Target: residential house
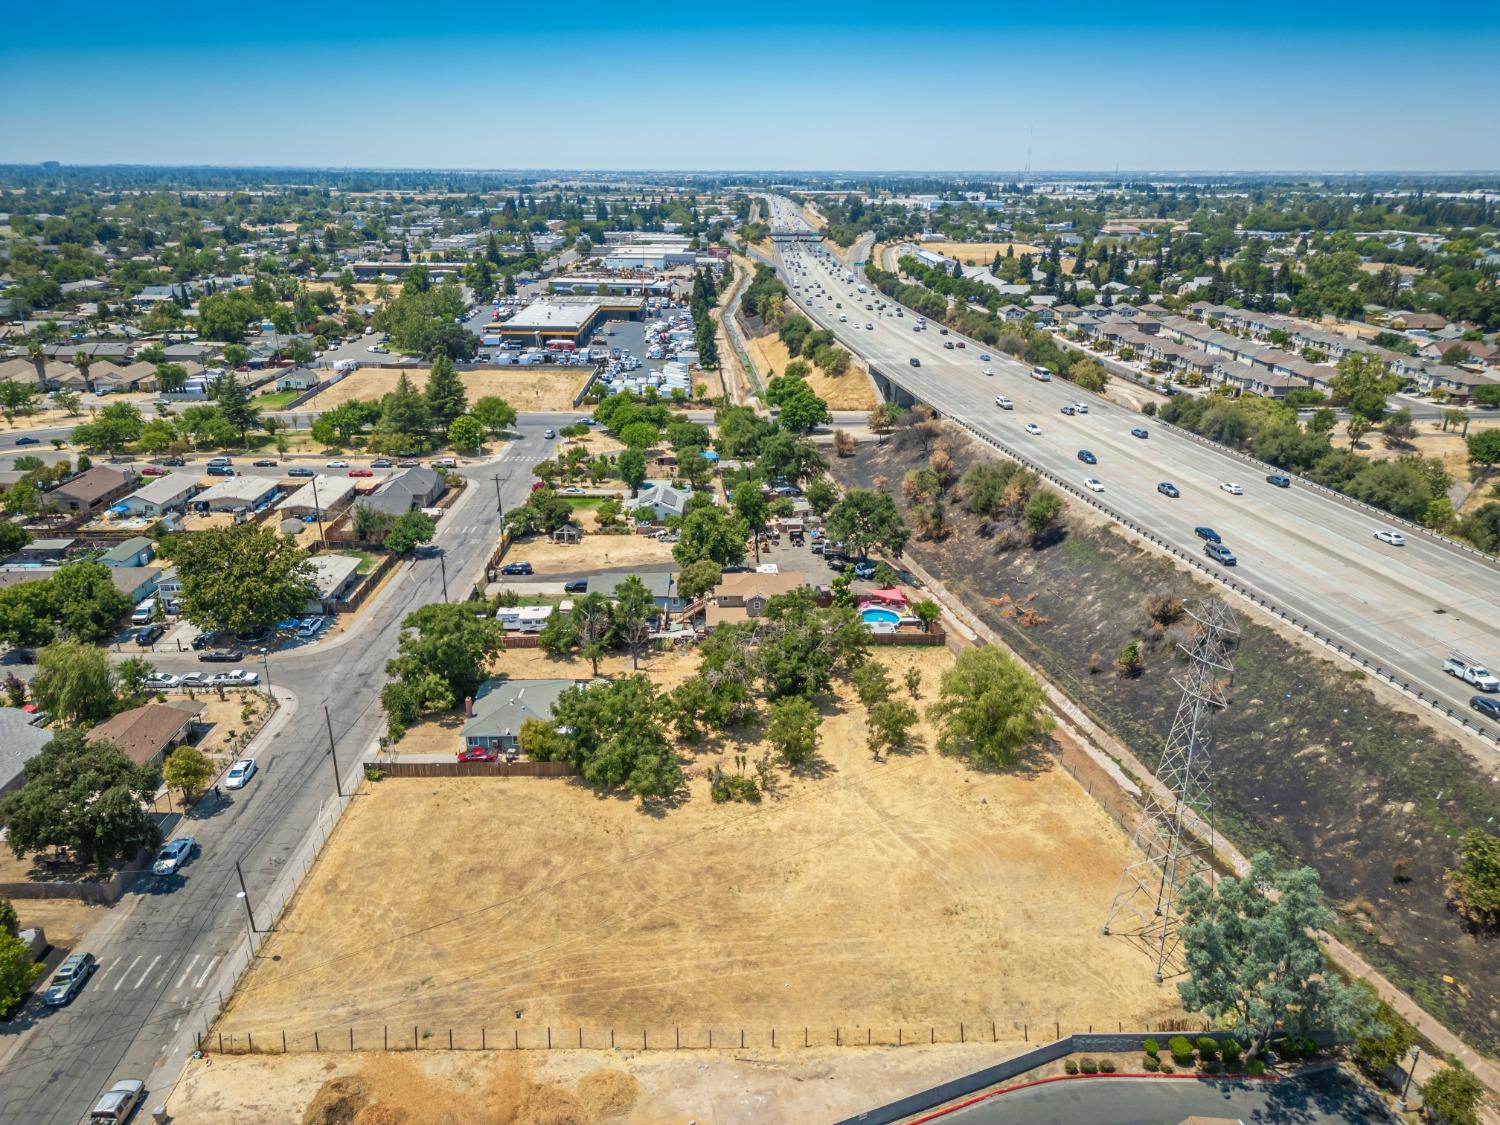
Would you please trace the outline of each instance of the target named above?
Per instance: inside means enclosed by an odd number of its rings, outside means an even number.
[[[544,680],[497,679],[483,682],[468,708],[469,716],[461,731],[464,748],[500,751],[517,750],[521,728],[527,720],[551,721],[553,707],[565,692],[580,686],[577,681],[564,679]]]
[[[348,507],[356,492],[356,480],[346,477],[333,477],[319,475],[276,504],[276,511],[286,518],[318,517],[329,518]]]
[[[91,729],[88,734],[89,742],[109,742],[116,746],[138,765],[159,764],[169,750],[190,740],[204,708],[202,703],[182,701],[165,704],[152,702],[120,713]]]
[[[294,391],[299,392],[306,391],[318,386],[319,382],[316,372],[303,368],[295,368],[278,378],[275,383],[277,391]]]
[[[1049,326],[1057,323],[1058,317],[1053,308],[1046,304],[1041,304],[1039,298],[1026,307],[1026,311],[1028,315],[1032,316],[1038,325]]]
[[[358,569],[362,561],[359,557],[328,552],[323,552],[312,556],[309,562],[312,569],[312,598],[307,607],[307,613],[331,612],[344,600],[359,582]]]
[[[35,724],[36,714],[12,707],[0,707],[0,797],[18,787],[22,784],[24,764],[37,755],[52,738],[51,731]]]
[[[10,556],[7,561],[15,563],[28,563],[39,564],[60,562],[77,541],[73,538],[59,537],[36,538]]]
[[[140,488],[124,497],[120,503],[130,515],[151,518],[158,518],[170,511],[179,511],[184,509],[187,503],[198,491],[200,486],[196,477],[186,473],[169,473],[152,479]]]
[[[624,506],[630,512],[639,513],[642,508],[651,508],[654,520],[663,520],[674,516],[680,518],[684,515],[685,505],[692,491],[678,488],[666,483],[657,482],[646,484],[640,489],[636,498],[625,501]]]
[[[280,492],[276,481],[267,478],[244,475],[223,480],[193,497],[190,506],[201,511],[245,511],[260,510],[270,503]]]
[[[49,500],[65,511],[92,513],[106,508],[133,490],[135,475],[100,466],[77,475],[52,490],[48,495]]]
[[[677,572],[652,571],[634,574],[616,573],[593,576],[587,579],[589,593],[602,593],[613,600],[617,586],[631,577],[639,578],[651,595],[657,610],[675,614],[685,608],[687,602],[677,591]]]
[[[770,598],[792,592],[804,584],[801,576],[793,572],[765,573],[753,570],[732,572],[724,575],[709,596],[709,603],[705,608],[705,627],[711,630],[722,624],[735,623],[763,616]]]
[[[416,509],[433,507],[446,492],[448,485],[443,475],[431,469],[419,467],[399,472],[389,477],[367,497],[359,501],[375,510],[393,516],[399,516]]]
[[[154,543],[148,538],[141,536],[134,536],[123,541],[100,556],[97,561],[108,567],[117,568],[144,567],[154,557]]]
[[[108,568],[110,578],[117,590],[135,605],[157,593],[161,567],[149,566],[116,566]]]

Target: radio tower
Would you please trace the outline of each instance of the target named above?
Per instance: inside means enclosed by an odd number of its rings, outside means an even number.
[[[1233,616],[1224,602],[1208,599],[1189,611],[1198,629],[1190,645],[1177,646],[1189,658],[1183,677],[1176,681],[1182,694],[1156,775],[1167,793],[1146,789],[1142,820],[1131,842],[1139,858],[1126,864],[1102,933],[1124,938],[1142,949],[1154,960],[1156,981],[1179,971],[1179,900],[1186,885],[1195,875],[1211,879],[1212,838],[1210,775],[1212,759],[1207,729],[1214,712],[1226,705],[1224,695],[1233,673],[1231,654],[1239,632]]]

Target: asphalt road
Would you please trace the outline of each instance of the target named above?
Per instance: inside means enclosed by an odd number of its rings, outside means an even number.
[[[883,295],[859,293],[809,248],[777,247],[777,261],[805,312],[892,380],[946,416],[965,419],[1039,466],[1081,488],[1087,476],[1103,482],[1102,502],[1192,554],[1203,554],[1194,527],[1213,527],[1238,558],[1234,579],[1456,709],[1466,710],[1474,689],[1441,671],[1443,654],[1454,649],[1500,665],[1500,567],[1408,530],[1406,547],[1389,546],[1372,538],[1385,525],[1379,517],[1298,485],[1283,490],[1266,483],[1264,475],[1226,452],[1152,424],[1152,420],[1059,380],[1043,383],[1029,377],[1030,367],[996,352],[982,362],[985,347],[970,339],[963,350],[943,348],[962,337],[940,334],[936,325],[915,333],[916,314],[864,310]],[[1085,400],[1089,414],[1064,417],[1062,404]],[[1176,484],[1182,497],[1172,500],[1155,489],[1159,481]],[[1245,493],[1237,497],[1219,489],[1222,482],[1240,483]],[[1097,456],[1097,465],[1084,465],[1076,455],[1086,449]],[[1012,399],[1014,410],[996,407],[997,394]],[[1137,425],[1149,429],[1148,440],[1130,436]],[[811,283],[821,284],[831,299],[808,291]],[[1027,422],[1040,426],[1035,437],[1023,429]]]
[[[328,642],[270,658],[271,681],[294,695],[255,750],[262,769],[246,788],[215,804],[212,798],[173,832],[193,835],[203,850],[171,883],[142,876],[90,938],[101,967],[68,1008],[46,1012],[33,1000],[17,1019],[0,1026],[0,1121],[13,1125],[76,1121],[108,1085],[126,1076],[146,1079],[149,1105],[173,1083],[191,1032],[202,1020],[205,987],[230,948],[247,940],[247,921],[233,864],[241,861],[252,905],[266,895],[284,865],[305,837],[334,787],[324,707],[328,709],[341,770],[352,781],[382,724],[378,699],[385,661],[394,651],[401,620],[412,609],[442,598],[442,573],[437,556],[411,562],[363,611],[349,632]],[[531,485],[530,467],[550,445],[532,423],[492,461],[462,468],[473,482],[440,521],[435,545],[442,549],[450,596],[461,598],[481,573],[498,533],[496,483],[505,509],[524,500]],[[188,655],[153,658],[164,671],[200,669],[195,659]]]
[[[1290,1078],[1264,1082],[1243,1082],[1173,1079],[1095,1079],[1047,1083],[1004,1094],[939,1118],[954,1125],[1171,1125],[1191,1117],[1279,1125],[1364,1125],[1394,1121],[1379,1100],[1336,1071],[1324,1071],[1299,1080]]]

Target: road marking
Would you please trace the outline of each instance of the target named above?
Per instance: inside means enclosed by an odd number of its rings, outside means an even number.
[[[162,955],[158,954],[143,971],[140,977],[133,987],[138,988],[142,985],[161,959]]]
[[[202,987],[206,979],[220,958],[220,955],[214,955],[207,963],[202,973],[193,983],[192,987],[196,989]]]
[[[193,967],[202,955],[194,955],[173,987],[176,988],[181,988],[184,982],[191,972]]]
[[[122,973],[119,980],[115,984],[113,990],[118,990],[124,983],[130,972],[133,971],[135,965],[142,959],[144,955],[138,955]]]

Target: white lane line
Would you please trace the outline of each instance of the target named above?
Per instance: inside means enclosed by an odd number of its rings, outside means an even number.
[[[203,971],[193,983],[192,988],[201,988],[212,970],[220,958],[220,955],[214,955],[207,963]]]
[[[194,955],[173,987],[177,989],[181,987],[202,955]]]
[[[158,954],[152,960],[145,970],[143,970],[140,977],[132,987],[139,988],[154,970],[157,964],[161,959],[162,955]]]
[[[123,985],[129,974],[134,968],[137,963],[142,959],[144,955],[138,955],[131,963],[121,974],[119,979],[116,982],[112,990],[118,990]]]

